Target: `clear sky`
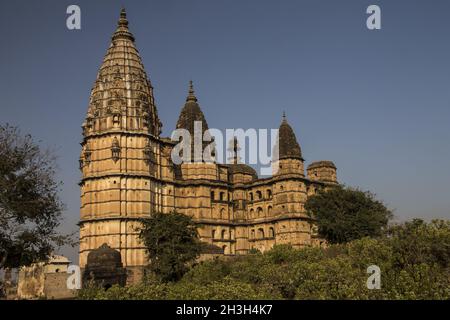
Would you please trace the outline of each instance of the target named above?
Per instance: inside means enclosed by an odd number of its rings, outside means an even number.
[[[0,43],[0,121],[20,126],[23,132],[31,134],[45,146],[57,150],[59,168],[58,176],[64,183],[61,196],[67,207],[63,231],[76,231],[79,217],[79,179],[78,161],[81,137],[81,125],[86,113],[90,91],[116,25],[121,5],[126,7],[131,30],[137,39],[136,43],[153,86],[159,115],[164,125],[163,135],[170,135],[186,96],[188,80],[194,79],[197,96],[210,128],[278,128],[283,109],[295,131],[307,163],[316,160],[333,160],[338,168],[338,178],[343,183],[372,191],[393,210],[398,221],[414,217],[435,218],[450,218],[450,58],[450,0],[425,1],[302,0],[216,0],[114,1],[108,0],[2,1],[0,24],[2,35]],[[382,9],[382,31],[369,31],[366,27],[366,7],[377,3]],[[81,30],[72,32],[66,28],[66,7],[71,4],[80,5],[82,13]],[[66,249],[62,251],[77,262],[76,249]]]

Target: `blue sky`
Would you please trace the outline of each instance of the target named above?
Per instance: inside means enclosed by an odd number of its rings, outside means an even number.
[[[19,1],[2,3],[0,66],[1,121],[20,126],[23,132],[32,134],[44,146],[54,149],[58,156],[58,176],[64,183],[61,196],[66,205],[64,231],[76,231],[79,217],[79,178],[78,161],[81,137],[81,125],[87,109],[90,91],[114,30],[121,6],[126,6],[131,30],[154,88],[158,111],[164,125],[163,134],[167,136],[173,130],[187,92],[188,81],[193,78],[198,99],[211,128],[278,128],[284,110],[298,137],[306,162],[327,159],[334,161],[338,168],[338,178],[345,184],[372,191],[393,210],[398,221],[414,217],[435,218],[450,218],[449,180],[450,134],[450,2],[443,0],[428,1],[300,0],[238,0],[94,1]],[[382,30],[370,32],[366,27],[366,7],[377,3],[382,9]],[[81,31],[71,31],[66,28],[66,7],[71,4],[80,5],[82,14]],[[62,252],[76,261],[76,249],[66,249]]]

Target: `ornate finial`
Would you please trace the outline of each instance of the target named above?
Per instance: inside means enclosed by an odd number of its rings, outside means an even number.
[[[189,88],[188,95],[186,101],[189,102],[187,101],[192,101],[197,102],[197,98],[196,98],[193,86],[193,82],[191,79],[189,82]]]
[[[134,36],[129,32],[128,27],[128,20],[127,20],[125,8],[122,8],[120,13],[120,17],[118,21],[118,26],[113,36],[113,40],[115,40],[119,38],[126,38],[132,40],[130,41],[134,41]]]
[[[284,110],[283,113],[282,117],[283,121],[286,121],[286,113]]]
[[[118,24],[120,26],[126,26],[128,25],[128,21],[126,15],[126,11],[124,7],[122,7],[120,14],[120,18]]]

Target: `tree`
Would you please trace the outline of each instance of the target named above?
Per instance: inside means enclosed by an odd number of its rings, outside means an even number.
[[[147,249],[150,261],[150,270],[156,274],[163,282],[177,281],[183,276],[188,269],[188,264],[194,261],[199,255],[202,249],[202,245],[198,238],[197,226],[193,221],[191,217],[174,212],[170,213],[157,213],[152,214],[151,218],[141,219],[142,227],[140,231],[140,237],[143,241]]]
[[[0,125],[0,269],[7,268],[15,268],[38,261],[46,260],[57,246],[69,243],[70,237],[57,234],[56,230],[60,223],[63,206],[58,196],[60,182],[55,181],[54,156],[48,151],[44,151],[35,143],[30,135],[22,136],[18,128],[7,125]]]
[[[308,198],[305,207],[309,215],[313,217],[317,220],[319,235],[323,237],[330,243],[341,243],[369,236],[375,237],[381,235],[389,220],[392,216],[391,211],[381,202],[375,199],[372,193],[350,188],[345,188],[341,186],[337,186],[327,190],[321,190],[315,195]]]
[[[413,265],[418,265],[422,263],[426,263],[430,265],[436,264],[445,268],[450,267],[450,221],[442,220],[432,220],[429,224],[421,219],[414,219],[403,224],[391,226],[387,231],[387,234],[395,253],[395,263],[401,268],[407,268]]]

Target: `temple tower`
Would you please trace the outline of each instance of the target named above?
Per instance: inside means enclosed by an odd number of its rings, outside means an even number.
[[[276,217],[284,218],[276,223],[276,244],[289,243],[296,247],[300,247],[306,244],[310,241],[310,225],[304,210],[304,204],[307,198],[307,183],[304,173],[304,161],[300,147],[293,129],[289,124],[283,112],[283,118],[279,128],[279,133],[277,142],[278,150],[278,162],[276,157],[273,164],[275,181],[273,185],[274,203],[274,209]],[[277,156],[275,148],[275,157]]]
[[[146,264],[145,250],[138,238],[136,227],[138,218],[149,216],[152,211],[162,209],[162,187],[158,181],[161,175],[160,165],[161,159],[161,142],[159,138],[161,130],[161,123],[158,117],[153,95],[153,88],[147,76],[135,43],[134,37],[129,30],[125,10],[122,8],[118,25],[99,71],[91,93],[86,119],[82,126],[83,133],[82,148],[80,159],[80,169],[82,173],[81,185],[80,234],[80,267],[84,268],[89,253],[105,243],[120,253],[123,265],[133,273],[133,267],[139,267]]]

